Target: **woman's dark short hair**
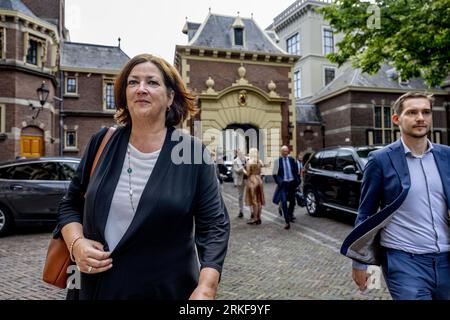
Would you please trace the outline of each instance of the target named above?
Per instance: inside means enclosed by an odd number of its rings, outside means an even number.
[[[131,124],[131,117],[127,105],[126,92],[128,77],[134,67],[139,64],[149,62],[154,64],[160,71],[163,77],[168,97],[173,89],[174,94],[174,99],[169,111],[166,111],[166,119],[165,123],[166,127],[175,126],[186,119],[190,115],[194,115],[197,110],[194,104],[195,97],[189,93],[177,70],[165,60],[159,57],[154,56],[150,54],[140,54],[131,59],[123,68],[116,79],[114,89],[114,94],[116,110],[114,118],[119,125],[124,125]]]
[[[414,98],[423,98],[428,100],[430,104],[430,108],[432,108],[434,103],[434,99],[433,95],[426,92],[407,92],[398,98],[394,103],[393,108],[394,114],[401,115],[401,114],[403,110],[403,105],[406,100]]]

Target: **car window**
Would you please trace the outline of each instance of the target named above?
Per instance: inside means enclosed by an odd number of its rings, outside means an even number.
[[[320,169],[330,171],[334,171],[335,169],[335,161],[337,153],[337,150],[326,150],[322,152],[322,156],[320,162]]]
[[[0,168],[0,179],[11,179],[11,170],[12,172],[11,167],[3,167],[5,168]]]
[[[60,173],[59,164],[56,162],[43,162],[41,163],[33,164],[33,171],[30,176],[29,180],[50,180],[52,181],[57,180],[61,180]]]
[[[318,153],[315,153],[313,157],[311,158],[309,162],[308,162],[310,167],[314,168],[318,168],[319,166],[320,160],[319,162],[321,153],[320,152],[316,152]]]
[[[37,172],[40,167],[40,163],[35,163],[37,164],[27,164],[15,165],[7,167],[3,169],[2,170],[1,178],[5,179],[16,180],[30,180],[33,173]]]
[[[359,157],[362,161],[365,167],[366,163],[367,165],[368,160],[368,156],[370,152],[380,149],[381,148],[369,148],[365,149],[357,150],[357,153]]]
[[[345,166],[352,165],[356,168],[356,164],[351,151],[346,149],[342,149],[338,151],[338,152],[336,160],[336,165],[335,169],[336,171],[340,171],[342,172]]]
[[[75,173],[78,166],[78,163],[68,162],[62,162],[64,163],[60,163],[61,167],[61,180],[71,180]]]

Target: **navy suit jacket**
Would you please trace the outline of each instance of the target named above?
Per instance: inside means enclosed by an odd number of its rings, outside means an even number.
[[[276,183],[277,183],[277,187],[273,197],[273,203],[277,204],[277,206],[280,201],[280,198],[281,186],[284,179],[284,167],[282,163],[282,161],[283,157],[280,157],[275,164],[273,177]],[[299,184],[300,186],[301,179],[298,172],[298,166],[296,161],[290,156],[288,156],[288,160],[290,164],[292,176],[294,177],[295,186],[296,188]]]
[[[399,140],[381,149],[370,153],[368,162],[365,168],[361,191],[361,198],[356,221],[356,226],[343,242],[341,253],[362,263],[380,265],[380,258],[379,231],[387,224],[394,213],[401,206],[407,195],[411,185],[408,167],[402,142]],[[441,178],[448,208],[450,209],[450,147],[443,145],[433,144],[432,152]]]

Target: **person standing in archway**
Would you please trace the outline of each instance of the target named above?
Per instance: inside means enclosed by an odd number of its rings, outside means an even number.
[[[262,206],[265,205],[265,198],[264,194],[263,181],[261,177],[261,170],[264,165],[258,156],[258,150],[255,148],[251,148],[249,152],[249,157],[244,174],[246,174],[248,178],[246,183],[245,192],[246,205],[250,206],[251,210],[251,219],[246,223],[250,224],[254,224],[258,225],[261,224],[261,218]]]

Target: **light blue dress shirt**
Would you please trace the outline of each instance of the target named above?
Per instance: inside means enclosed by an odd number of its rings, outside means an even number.
[[[406,198],[402,204],[393,215],[390,221],[380,232],[380,244],[385,247],[400,250],[411,253],[417,254],[450,252],[450,229],[447,204],[441,178],[432,151],[433,147],[430,141],[428,141],[428,148],[423,155],[419,156],[413,155],[411,151],[401,139],[404,149],[410,177],[411,181],[411,186]],[[359,269],[364,269],[368,267],[354,260],[353,267]]]
[[[433,146],[428,140],[428,149],[423,155],[419,156],[413,155],[410,149],[406,146],[402,140],[411,180],[411,186],[407,196],[402,204],[394,214],[392,218],[386,226],[381,232],[380,242],[382,246],[417,254],[434,253],[446,252],[450,251],[450,229],[448,221],[448,212],[446,199],[440,175],[432,151]]]
[[[292,171],[288,157],[283,157],[284,176],[284,180],[285,182],[289,182],[294,180],[292,173]]]

